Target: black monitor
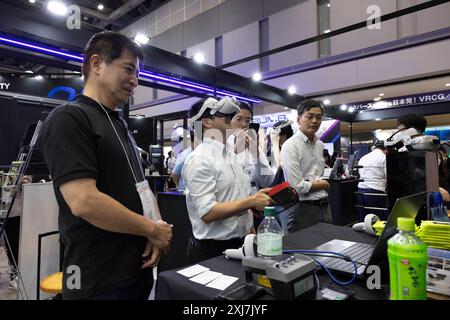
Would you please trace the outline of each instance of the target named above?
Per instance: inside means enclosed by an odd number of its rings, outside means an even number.
[[[160,173],[161,174],[162,174],[163,168],[164,155],[163,154],[163,147],[159,145],[150,145],[149,148],[149,157],[148,161],[150,164],[155,166]]]

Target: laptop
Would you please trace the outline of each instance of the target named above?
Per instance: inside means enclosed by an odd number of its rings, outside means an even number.
[[[349,256],[352,260],[356,262],[357,268],[357,277],[363,278],[367,265],[378,265],[387,259],[387,240],[397,233],[397,218],[402,217],[411,218],[415,219],[422,205],[427,204],[427,192],[423,192],[412,195],[397,199],[391,212],[381,235],[374,244],[369,244],[343,240],[338,239],[334,239],[315,248],[312,250],[335,252]],[[354,274],[354,267],[352,263],[342,259],[325,257],[320,257],[317,260],[331,270],[350,275]]]

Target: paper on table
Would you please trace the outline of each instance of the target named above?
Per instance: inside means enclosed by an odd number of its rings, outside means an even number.
[[[210,282],[216,278],[222,275],[222,273],[211,271],[206,271],[204,272],[199,274],[189,279],[190,280],[197,283],[205,285],[206,284]]]
[[[206,285],[207,287],[216,288],[214,289],[224,290],[236,281],[239,279],[236,277],[229,276],[225,275],[221,275]]]
[[[210,269],[198,264],[186,268],[178,271],[176,272],[186,277],[191,277],[208,270]]]

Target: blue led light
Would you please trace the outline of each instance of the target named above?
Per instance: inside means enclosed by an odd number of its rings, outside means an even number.
[[[182,86],[184,87],[202,91],[219,95],[220,96],[233,96],[241,100],[255,103],[259,103],[262,101],[257,99],[248,97],[244,97],[234,93],[215,89],[211,87],[191,82],[178,79],[144,70],[140,70],[139,76],[140,76],[154,80]],[[62,52],[58,50],[49,48],[39,45],[32,44],[21,41],[6,38],[0,36],[0,43],[13,46],[32,51],[65,58],[71,60],[82,62],[83,60],[83,56],[79,54]]]

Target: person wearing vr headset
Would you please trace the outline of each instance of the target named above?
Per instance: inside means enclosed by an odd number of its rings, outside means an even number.
[[[398,118],[397,123],[397,130],[403,130],[407,129],[412,128],[416,129],[420,134],[424,134],[425,130],[426,130],[427,122],[426,118],[422,115],[417,113],[409,113],[405,114]],[[446,202],[450,202],[450,195],[445,186],[442,182],[441,173],[440,174],[440,182],[439,191]],[[440,165],[440,162],[437,164]]]
[[[275,186],[285,181],[283,172],[282,168],[280,164],[280,152],[283,145],[287,140],[293,136],[293,132],[292,125],[293,121],[288,119],[276,122],[271,129],[270,132],[271,149],[273,169],[275,171],[275,175],[271,187]],[[282,229],[283,235],[293,231],[293,224],[295,213],[295,206],[294,206],[280,212],[276,217],[277,221],[279,222]]]
[[[365,216],[368,214],[377,214],[383,221],[387,220],[387,211],[367,209],[372,207],[381,208],[387,208],[387,198],[376,194],[386,194],[387,175],[386,168],[386,149],[382,141],[378,141],[374,146],[373,150],[362,157],[358,162],[358,166],[363,166],[359,170],[360,177],[363,181],[358,184],[357,204],[364,207],[358,207],[358,217],[359,221],[364,221]]]
[[[298,113],[297,122],[300,130],[283,144],[281,151],[281,166],[283,170],[285,179],[296,190],[299,195],[299,202],[296,207],[293,230],[296,231],[300,230],[320,222],[332,222],[331,213],[328,203],[328,192],[330,187],[328,182],[322,179],[325,164],[323,154],[324,145],[319,139],[316,134],[321,124],[323,115],[323,107],[320,101],[307,99],[301,102],[297,109]]]
[[[273,204],[273,200],[266,194],[270,189],[263,189],[250,197],[250,177],[245,173],[237,156],[227,144],[227,131],[231,135],[231,121],[233,117],[240,109],[235,98],[225,97],[219,101],[213,98],[203,99],[191,106],[189,124],[194,129],[196,137],[201,142],[188,157],[182,170],[182,176],[185,181],[187,194],[186,201],[188,212],[192,227],[193,237],[190,241],[188,251],[188,263],[193,264],[220,255],[228,248],[239,248],[243,243],[246,235],[254,231],[252,214],[248,209],[255,208],[262,211],[264,207]]]
[[[282,120],[275,123],[271,129],[269,134],[270,138],[271,147],[270,154],[271,152],[272,167],[277,176],[277,172],[282,172],[280,164],[280,153],[282,146],[286,140],[293,136],[294,133],[292,128],[293,120]],[[275,175],[274,180],[279,181],[277,184],[283,182],[284,178],[281,180],[277,180],[277,177]]]

